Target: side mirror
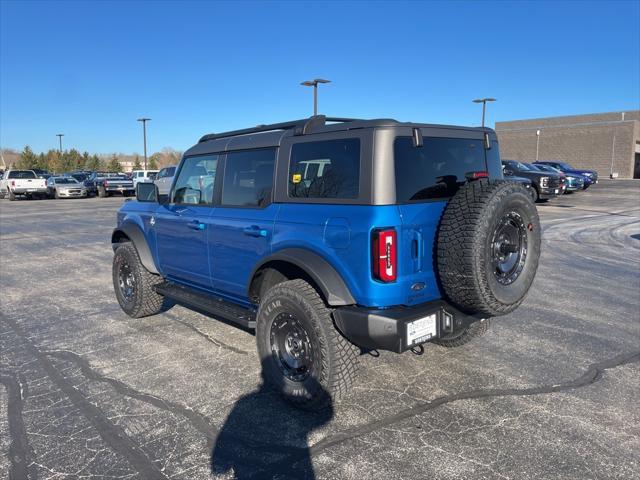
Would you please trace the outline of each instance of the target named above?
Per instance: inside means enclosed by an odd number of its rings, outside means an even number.
[[[147,202],[152,203],[158,201],[158,191],[157,186],[153,183],[142,182],[138,182],[136,186],[136,197],[137,201],[142,202]]]
[[[512,176],[513,175],[513,171],[507,168],[503,168],[503,173],[508,176]]]

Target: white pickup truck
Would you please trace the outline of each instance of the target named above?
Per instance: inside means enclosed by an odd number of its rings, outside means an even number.
[[[37,174],[31,170],[7,170],[0,181],[0,198],[8,196],[11,201],[15,200],[17,195],[23,195],[28,199],[36,197],[46,197],[47,193],[46,179],[38,178]]]

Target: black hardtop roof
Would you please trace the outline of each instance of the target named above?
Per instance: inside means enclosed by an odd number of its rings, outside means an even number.
[[[207,134],[200,138],[198,144],[185,152],[186,155],[201,153],[205,150],[210,151],[225,151],[229,149],[256,148],[279,145],[283,137],[353,130],[358,129],[388,127],[404,127],[426,129],[455,129],[494,133],[492,129],[480,127],[472,127],[419,123],[413,122],[401,122],[394,119],[362,119],[327,117],[323,115],[318,115],[307,118],[266,125],[259,125],[255,127],[224,132]],[[207,144],[205,149],[203,144]]]

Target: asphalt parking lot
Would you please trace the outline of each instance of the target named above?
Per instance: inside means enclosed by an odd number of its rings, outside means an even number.
[[[135,320],[121,312],[112,291],[110,233],[122,198],[0,202],[0,478],[104,478],[159,479],[250,478],[388,479],[564,478],[577,479],[640,478],[640,200],[640,181],[604,181],[593,188],[539,206],[543,229],[543,251],[537,278],[524,304],[513,314],[494,320],[487,335],[458,350],[429,345],[423,355],[383,353],[361,357],[362,369],[352,392],[329,410],[313,414],[292,409],[262,384],[253,335],[178,306],[158,316]]]

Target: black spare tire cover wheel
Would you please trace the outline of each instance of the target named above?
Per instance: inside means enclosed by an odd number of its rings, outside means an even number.
[[[524,299],[535,277],[540,253],[541,234],[538,214],[530,195],[521,185],[505,181],[482,179],[465,184],[454,196],[445,209],[442,217],[437,240],[437,269],[443,291],[448,300],[457,307],[470,314],[483,314],[489,316],[503,315],[514,311]]]

